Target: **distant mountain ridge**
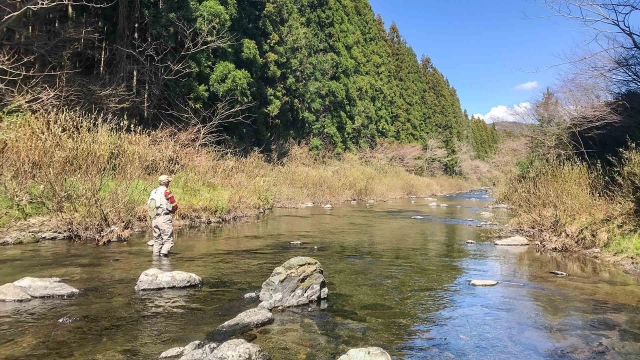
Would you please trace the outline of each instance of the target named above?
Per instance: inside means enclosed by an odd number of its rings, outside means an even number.
[[[494,122],[496,129],[501,132],[510,132],[516,135],[522,135],[527,132],[527,130],[533,125],[519,122],[512,122],[503,121],[499,122]]]

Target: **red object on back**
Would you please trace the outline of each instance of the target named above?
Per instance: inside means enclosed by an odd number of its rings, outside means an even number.
[[[171,191],[167,190],[168,191],[165,191],[164,195],[166,199],[172,207],[171,212],[171,213],[175,213],[178,209],[178,205]]]

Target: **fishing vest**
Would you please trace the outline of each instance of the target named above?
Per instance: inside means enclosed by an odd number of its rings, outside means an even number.
[[[166,198],[164,193],[167,191],[167,187],[163,186],[159,186],[159,187],[153,190],[149,198],[148,204],[151,205],[155,202],[156,216],[170,214],[171,210],[172,210],[172,206]]]

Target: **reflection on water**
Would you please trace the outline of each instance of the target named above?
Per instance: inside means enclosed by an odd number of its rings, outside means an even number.
[[[214,327],[256,304],[243,299],[242,294],[257,290],[275,267],[294,256],[308,255],[322,262],[330,291],[329,301],[321,306],[307,306],[275,314],[275,323],[248,335],[279,360],[300,359],[334,359],[351,347],[382,346],[398,359],[636,359],[640,349],[640,286],[617,270],[585,259],[542,254],[527,249],[497,248],[488,241],[486,230],[478,228],[483,210],[496,214],[490,221],[505,221],[508,211],[487,209],[487,193],[474,192],[437,200],[450,206],[430,208],[431,200],[417,199],[380,203],[337,206],[331,210],[312,208],[300,210],[278,210],[260,221],[197,231],[180,231],[170,259],[153,258],[144,237],[102,248],[58,242],[0,248],[0,284],[28,276],[56,276],[84,291],[72,300],[38,300],[25,303],[0,303],[0,357],[8,359],[152,359],[165,349],[204,338]],[[140,273],[151,266],[167,270],[182,270],[196,273],[205,280],[201,289],[137,293],[133,288]],[[468,278],[496,279],[504,282],[493,288],[477,288],[467,285]],[[572,276],[560,279],[547,273],[552,270],[565,271]],[[80,319],[68,325],[57,322],[64,316]],[[476,240],[476,245],[466,245],[465,240]],[[290,245],[291,241],[302,241],[302,245]]]

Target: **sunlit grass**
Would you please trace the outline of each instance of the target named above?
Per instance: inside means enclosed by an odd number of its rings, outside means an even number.
[[[325,204],[355,199],[384,199],[418,195],[426,195],[464,190],[479,185],[461,178],[441,177],[428,178],[409,173],[406,169],[380,156],[363,156],[347,153],[338,158],[325,155],[313,155],[304,147],[293,147],[288,157],[278,164],[268,162],[258,153],[243,157],[225,155],[194,145],[194,134],[188,131],[178,132],[173,130],[145,131],[136,129],[117,119],[71,112],[51,112],[0,120],[0,159],[4,167],[0,175],[0,226],[36,215],[47,215],[59,218],[78,233],[95,233],[113,225],[129,226],[137,221],[145,221],[147,213],[144,205],[150,191],[157,186],[157,175],[168,174],[174,177],[171,187],[180,206],[178,218],[188,221],[255,213],[273,207],[287,207],[309,202]]]

